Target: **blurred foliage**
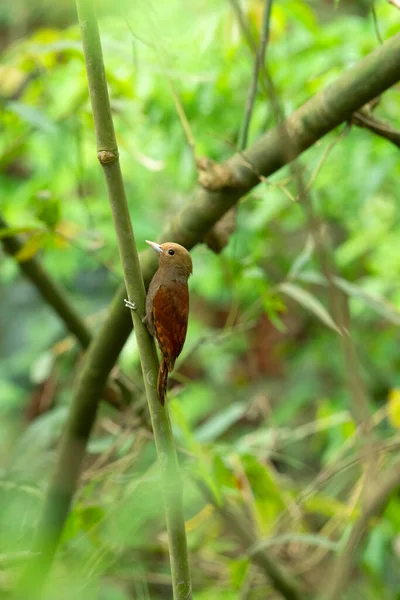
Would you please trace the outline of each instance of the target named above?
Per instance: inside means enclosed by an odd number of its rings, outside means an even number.
[[[191,318],[187,342],[173,379],[170,406],[184,473],[188,536],[196,600],[274,597],[266,580],[202,494],[196,482],[206,483],[220,506],[227,498],[250,515],[261,542],[313,587],[323,584],[327,558],[342,546],[358,513],[357,496],[361,470],[358,461],[359,434],[352,417],[345,365],[329,308],[329,296],[302,207],[291,200],[298,192],[288,169],[283,169],[240,202],[237,229],[222,255],[216,256],[202,245],[193,251],[194,275],[191,281]],[[72,2],[17,1],[0,5],[1,62],[0,67],[0,211],[11,227],[1,235],[21,233],[26,241],[17,261],[37,257],[96,331],[122,275],[102,174],[97,162],[80,38]],[[196,153],[221,161],[234,153],[254,62],[228,2],[162,2],[138,3],[99,1],[100,26],[112,108],[130,209],[139,249],[159,235],[164,223],[189,201],[197,180],[193,157],[173,101],[179,96],[195,140]],[[389,462],[398,441],[399,416],[400,230],[398,188],[400,164],[396,147],[366,130],[342,127],[325,138],[302,157],[306,181],[310,181],[314,209],[326,225],[339,271],[338,285],[350,299],[353,338],[358,351],[380,448],[379,469]],[[49,597],[111,600],[170,598],[167,545],[152,438],[131,407],[122,415],[102,405],[77,497],[66,527],[49,588]],[[80,354],[59,321],[19,272],[18,263],[3,254],[0,271],[0,461],[0,587],[11,590],[35,527],[80,364]],[[369,2],[311,2],[283,0],[273,6],[267,62],[286,115],[379,45]],[[399,588],[400,501],[395,495],[382,518],[372,527],[346,598],[393,599]],[[249,144],[276,122],[260,85],[250,131]],[[385,40],[398,31],[400,15],[393,6],[381,0],[375,3],[380,36]],[[399,92],[397,86],[383,95],[375,114],[400,129]],[[123,352],[120,365],[142,395],[137,349],[132,337]],[[258,0],[241,3],[253,34],[258,38],[264,4]]]

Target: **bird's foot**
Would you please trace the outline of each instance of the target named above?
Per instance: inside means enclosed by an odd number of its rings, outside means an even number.
[[[141,313],[137,307],[136,303],[128,299],[124,299],[125,307],[129,308],[129,309],[137,311],[138,314],[141,320],[144,324],[147,324],[147,318],[146,316],[141,314]]]
[[[124,299],[125,306],[130,309],[133,310],[137,310],[137,306],[136,303],[131,301],[127,299]]]

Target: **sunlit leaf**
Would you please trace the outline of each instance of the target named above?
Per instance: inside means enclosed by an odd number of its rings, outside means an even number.
[[[346,512],[347,508],[346,504],[339,501],[332,497],[316,494],[304,500],[303,505],[307,512],[319,514],[329,517],[333,517]],[[354,519],[357,517],[359,511],[355,509],[352,514]]]
[[[389,420],[393,427],[400,429],[400,388],[392,388],[389,393],[388,398],[388,416]]]
[[[23,262],[32,259],[43,246],[48,239],[48,232],[38,232],[30,237],[24,245],[15,255],[15,259],[20,262]]]
[[[229,564],[230,578],[232,586],[235,590],[239,590],[242,586],[248,572],[250,561],[247,559],[237,559],[235,560],[231,560]]]
[[[46,380],[49,376],[52,370],[54,363],[54,356],[52,352],[43,352],[33,363],[31,369],[31,379],[34,384],[39,384]]]
[[[248,455],[243,455],[241,459],[251,490],[251,494],[254,499],[254,504],[253,509],[261,531],[266,533],[274,522],[277,516],[285,509],[286,505],[285,491],[279,483],[278,479],[279,475],[275,473],[272,467],[268,464],[261,464],[254,456]]]

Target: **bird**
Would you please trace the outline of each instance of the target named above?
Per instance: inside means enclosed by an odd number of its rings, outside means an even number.
[[[157,390],[161,405],[165,403],[168,374],[173,371],[176,360],[183,348],[186,337],[189,312],[189,297],[188,280],[193,271],[192,259],[187,249],[181,245],[173,242],[158,243],[145,240],[158,254],[159,266],[150,283],[146,298],[146,314],[143,319],[151,335],[156,338],[161,354],[161,359],[157,382]],[[135,304],[126,300],[125,304],[130,308],[136,308]]]

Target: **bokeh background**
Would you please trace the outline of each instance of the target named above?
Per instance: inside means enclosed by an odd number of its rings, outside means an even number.
[[[329,295],[304,207],[296,201],[298,190],[292,172],[286,167],[255,189],[239,205],[236,228],[223,252],[217,255],[204,244],[193,249],[194,275],[190,281],[191,311],[188,338],[171,382],[170,409],[183,471],[188,536],[195,600],[275,598],[270,585],[198,486],[199,478],[217,495],[226,496],[249,514],[259,539],[312,589],[322,584],[326,566],[345,541],[358,514],[359,489],[362,478],[358,450],[360,435],[352,414],[346,363],[329,312]],[[10,595],[29,550],[82,360],[81,350],[20,269],[20,263],[36,257],[96,333],[122,276],[103,176],[96,157],[93,124],[74,2],[7,0],[0,5],[0,211],[8,226],[2,236],[18,234],[24,242],[16,260],[0,252],[0,591]],[[166,221],[190,201],[197,184],[196,166],[176,104],[183,107],[198,154],[222,161],[235,153],[254,61],[229,1],[155,1],[144,3],[99,1],[98,12],[108,84],[123,173],[138,249],[159,236]],[[395,145],[364,128],[341,126],[302,155],[302,167],[315,213],[324,225],[343,291],[350,300],[352,334],[376,435],[378,469],[390,462],[399,442],[400,408],[399,344],[400,290],[399,152]],[[49,583],[48,597],[114,600],[170,598],[170,581],[167,545],[153,440],[148,426],[135,339],[132,335],[118,363],[129,384],[121,393],[126,407],[122,412],[102,404],[78,490]],[[399,30],[400,12],[383,0],[371,2],[282,0],[273,4],[267,64],[283,111],[288,114]],[[346,598],[371,600],[399,598],[400,500],[395,493],[381,518],[375,521],[357,558]],[[275,124],[276,116],[260,85],[251,123],[249,144]],[[395,129],[400,127],[400,97],[397,85],[382,96],[374,114]],[[258,40],[264,3],[247,0],[240,4],[251,32]]]

